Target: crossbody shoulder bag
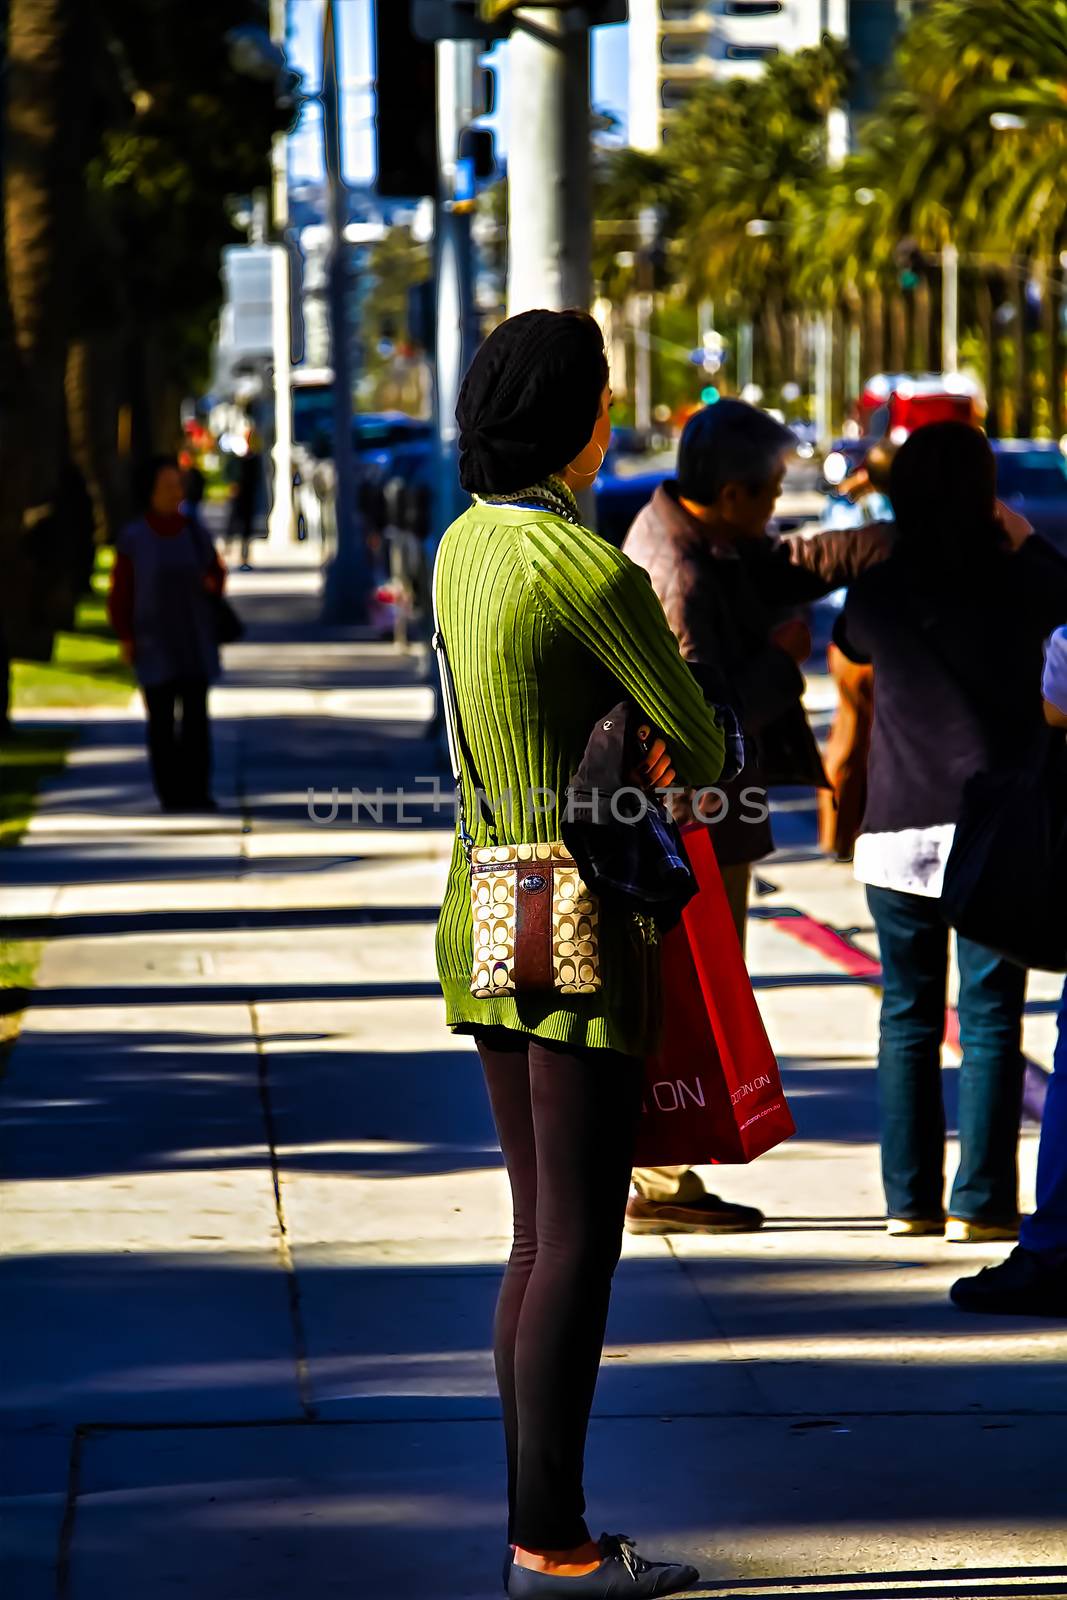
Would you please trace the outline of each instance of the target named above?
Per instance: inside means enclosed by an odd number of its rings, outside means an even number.
[[[600,990],[599,907],[563,841],[503,844],[461,724],[453,674],[440,623],[437,598],[438,560],[433,574],[433,647],[437,657],[450,762],[457,793],[458,834],[469,864],[473,933],[471,993],[478,998],[555,992],[562,995],[590,995]],[[464,763],[492,842],[487,846],[475,846],[467,825],[462,776]]]

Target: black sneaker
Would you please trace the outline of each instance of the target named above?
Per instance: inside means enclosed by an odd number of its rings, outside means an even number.
[[[950,1289],[950,1298],[956,1306],[965,1311],[998,1314],[1067,1317],[1067,1263],[1052,1263],[1018,1245],[1003,1262],[984,1269],[975,1276],[959,1279]]]
[[[651,1562],[640,1556],[625,1536],[611,1536],[603,1534],[598,1542],[603,1559],[598,1567],[588,1574],[577,1577],[562,1577],[538,1572],[515,1565],[510,1570],[507,1593],[511,1600],[539,1600],[543,1597],[571,1596],[575,1600],[633,1600],[683,1593],[700,1581],[696,1568],[684,1564]]]
[[[626,1206],[625,1226],[628,1233],[639,1235],[691,1234],[701,1233],[714,1234],[758,1231],[764,1223],[763,1213],[756,1208],[728,1202],[713,1194],[706,1193],[694,1201],[653,1201],[632,1194]]]

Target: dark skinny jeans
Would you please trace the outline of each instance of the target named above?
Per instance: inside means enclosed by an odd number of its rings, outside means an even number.
[[[941,1076],[950,935],[936,899],[868,886],[867,899],[879,938],[883,980],[878,1069],[883,1177],[889,1216],[916,1219],[943,1216],[946,1131]],[[1009,1223],[1017,1216],[1017,1153],[1024,1070],[1020,1036],[1027,973],[971,940],[957,940],[960,981],[958,1007],[963,1058],[959,1076],[958,1118],[961,1155],[947,1210],[951,1216],[978,1222]]]
[[[495,1359],[507,1444],[510,1541],[532,1550],[574,1549],[590,1537],[584,1518],[583,1468],[586,1436],[604,1339],[612,1277],[619,1258],[641,1095],[641,1060],[607,1050],[561,1045],[502,1029],[478,1029],[475,1035],[514,1198],[514,1243],[500,1293],[495,1322]]]

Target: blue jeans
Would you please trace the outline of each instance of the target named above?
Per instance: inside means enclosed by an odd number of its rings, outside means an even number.
[[[940,1073],[947,993],[949,932],[935,899],[868,886],[867,899],[879,938],[883,975],[878,1071],[883,1177],[889,1216],[907,1218],[935,1218],[944,1215],[945,1117]],[[961,1156],[949,1203],[949,1215],[972,1221],[1012,1222],[1018,1211],[1017,1153],[1024,1069],[1020,1043],[1026,972],[967,939],[958,939],[959,1015],[963,1059],[959,1082],[958,1115]]]
[[[1049,1083],[1042,1122],[1038,1156],[1037,1189],[1037,1207],[1033,1215],[1025,1219],[1020,1232],[1020,1242],[1029,1252],[1053,1254],[1067,1261],[1067,984],[1065,986],[1059,1014],[1058,1034],[1053,1073]]]

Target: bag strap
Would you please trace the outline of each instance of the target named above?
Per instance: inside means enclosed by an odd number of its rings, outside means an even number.
[[[440,625],[438,602],[438,575],[440,564],[440,546],[434,564],[431,589],[432,609],[434,630],[431,641],[437,660],[451,770],[457,793],[458,832],[466,857],[470,860],[474,843],[467,827],[463,785],[461,756],[465,761],[475,788],[482,817],[490,832],[491,842],[496,843],[496,820],[486,798],[473,757],[463,732],[452,670]]]

